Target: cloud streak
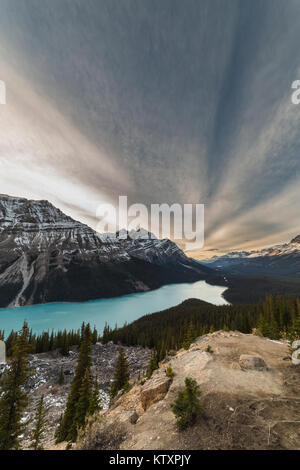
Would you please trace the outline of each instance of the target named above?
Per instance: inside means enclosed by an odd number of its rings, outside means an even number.
[[[32,0],[0,0],[0,77],[8,85],[8,105],[0,107],[1,130],[0,139],[0,192],[48,199],[73,216],[93,225],[97,201],[116,201],[120,194],[127,194],[131,203],[204,203],[206,207],[206,249],[226,250],[237,247],[252,248],[291,238],[300,228],[300,216],[295,209],[300,177],[300,108],[291,104],[291,83],[299,77],[298,57],[300,6],[298,1],[264,0],[227,0],[225,12],[223,0],[152,0],[125,0],[54,0],[47,2]]]

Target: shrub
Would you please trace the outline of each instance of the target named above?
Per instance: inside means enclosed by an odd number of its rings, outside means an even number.
[[[124,426],[117,422],[112,422],[108,423],[103,417],[94,415],[94,417],[90,418],[88,421],[85,429],[79,432],[76,449],[81,450],[119,450],[121,443],[125,440],[126,434]]]
[[[199,387],[197,383],[194,379],[190,378],[185,378],[185,386],[184,390],[178,392],[177,399],[171,404],[171,408],[176,417],[176,423],[179,430],[182,430],[189,426],[193,425],[198,415],[202,414],[203,410],[203,406],[199,399],[200,394]]]
[[[166,376],[172,380],[173,380],[173,378],[175,374],[171,366],[169,366],[166,371]]]

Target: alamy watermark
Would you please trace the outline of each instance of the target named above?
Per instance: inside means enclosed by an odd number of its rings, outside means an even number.
[[[159,204],[151,204],[149,209],[145,204],[136,203],[128,206],[128,200],[127,196],[119,196],[119,204],[117,209],[114,205],[108,203],[100,204],[97,208],[96,216],[99,220],[97,227],[97,231],[101,233],[110,233],[112,238],[125,239],[130,237],[130,232],[143,228],[146,230],[140,230],[138,238],[146,239],[150,238],[156,238],[156,235],[163,238],[171,238],[175,241],[182,241],[185,245],[185,249],[190,250],[203,247],[204,243],[204,204],[185,204],[173,203],[171,206],[165,203]]]
[[[4,81],[0,80],[0,104],[6,104],[6,85]]]
[[[300,104],[300,80],[296,80],[292,83],[291,88],[296,91],[294,91],[291,96],[291,102],[296,105]]]

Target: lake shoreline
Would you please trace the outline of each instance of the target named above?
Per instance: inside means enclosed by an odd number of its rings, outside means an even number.
[[[49,330],[77,330],[83,321],[95,326],[100,333],[106,323],[113,327],[117,324],[122,327],[124,323],[130,323],[145,315],[172,307],[190,298],[197,298],[216,305],[229,304],[223,296],[226,286],[218,286],[209,284],[202,280],[197,282],[168,284],[155,289],[136,293],[132,293],[117,297],[94,299],[82,302],[55,302],[0,309],[0,329],[7,331],[20,329],[24,320],[28,322],[34,333],[39,333]]]

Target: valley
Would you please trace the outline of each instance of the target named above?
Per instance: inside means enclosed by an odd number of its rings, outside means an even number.
[[[184,254],[175,243],[167,239],[154,239],[149,235],[149,239],[139,238],[139,231],[130,234],[127,239],[112,238],[108,235],[97,233],[88,226],[76,221],[64,214],[47,201],[34,201],[4,195],[0,195],[0,307],[11,307],[56,302],[79,302],[104,298],[116,297],[132,293],[149,291],[171,283],[193,282],[211,279],[221,284],[222,277],[213,270],[198,263]]]

